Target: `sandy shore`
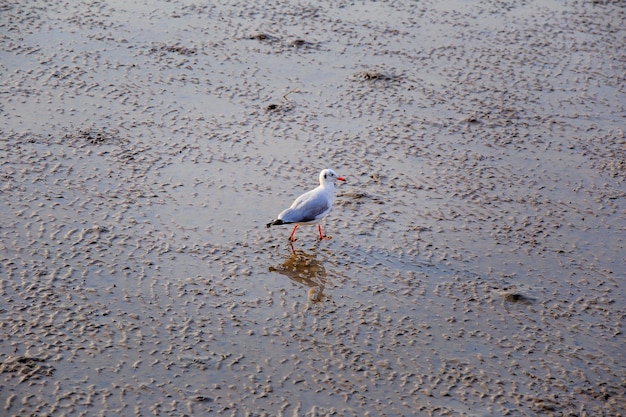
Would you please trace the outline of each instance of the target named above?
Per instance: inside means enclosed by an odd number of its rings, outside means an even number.
[[[620,1],[527,1],[514,5],[495,1],[271,2],[251,7],[249,2],[146,1],[64,2],[54,1],[5,1],[1,6],[0,94],[0,415],[77,416],[319,415],[620,416],[626,411],[625,298],[626,175],[625,6]],[[349,181],[338,188],[336,204],[323,226],[334,239],[316,243],[316,229],[303,227],[292,250],[287,243],[289,228],[264,228],[297,194],[314,187],[321,168],[331,168]]]

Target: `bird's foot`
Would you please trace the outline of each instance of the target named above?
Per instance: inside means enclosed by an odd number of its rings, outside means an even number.
[[[324,236],[318,237],[318,241],[327,240],[332,240],[332,236],[326,235],[322,235]]]

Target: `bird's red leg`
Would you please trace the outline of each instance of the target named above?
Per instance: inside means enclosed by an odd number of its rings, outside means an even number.
[[[290,243],[291,242],[295,242],[294,235],[298,226],[297,224],[296,224],[293,229],[289,238]]]
[[[327,236],[323,235],[321,225],[322,224],[318,224],[319,238],[320,241],[324,240],[328,240],[333,238],[331,236]]]

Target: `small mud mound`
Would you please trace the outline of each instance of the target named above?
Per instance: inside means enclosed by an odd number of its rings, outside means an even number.
[[[256,32],[248,36],[247,39],[268,42],[275,42],[279,40],[279,38],[268,34],[260,32]]]
[[[374,82],[379,81],[388,82],[395,81],[399,81],[403,78],[401,76],[385,73],[377,71],[360,71],[352,75],[351,79],[355,81],[365,81]]]
[[[294,106],[293,103],[289,102],[285,102],[283,103],[271,103],[263,107],[263,110],[268,113],[286,113],[292,110],[293,110]]]
[[[536,300],[536,298],[532,297],[529,290],[520,288],[516,286],[512,286],[510,287],[506,287],[502,289],[494,289],[493,292],[500,297],[506,302],[524,304],[528,305],[533,304]]]
[[[195,47],[188,47],[178,44],[179,43],[173,44],[168,44],[160,43],[153,46],[150,50],[151,53],[156,53],[161,51],[163,52],[174,53],[185,56],[189,56],[196,55],[197,51]]]
[[[280,37],[261,32],[255,32],[245,37],[244,39],[256,41],[267,44],[272,44],[280,49],[275,50],[277,53],[284,52],[295,49],[302,51],[305,50],[319,50],[319,43],[301,38],[281,39]]]
[[[313,48],[317,47],[317,44],[313,42],[310,42],[300,38],[299,38],[291,40],[287,42],[287,46],[288,45],[295,48]]]
[[[109,130],[90,128],[83,128],[74,133],[65,134],[64,138],[68,141],[73,141],[78,143],[95,145],[114,144],[119,144],[125,141],[120,138],[118,130]]]
[[[338,195],[338,200],[334,202],[337,206],[360,205],[369,202],[376,204],[384,204],[384,201],[377,197],[371,194],[361,191],[353,191],[347,192]]]

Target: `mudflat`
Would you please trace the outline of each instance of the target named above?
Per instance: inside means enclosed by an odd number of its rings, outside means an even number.
[[[118,1],[67,2],[3,1],[0,13],[0,414],[10,416],[120,415],[347,416],[463,415],[474,416],[619,416],[626,410],[625,299],[626,174],[625,7],[622,1],[396,1],[280,2]],[[332,239],[318,242],[315,227],[301,227],[293,245],[288,244],[289,227],[264,227],[298,195],[317,185],[317,173],[329,167],[348,181],[338,186],[334,207],[322,225]]]

